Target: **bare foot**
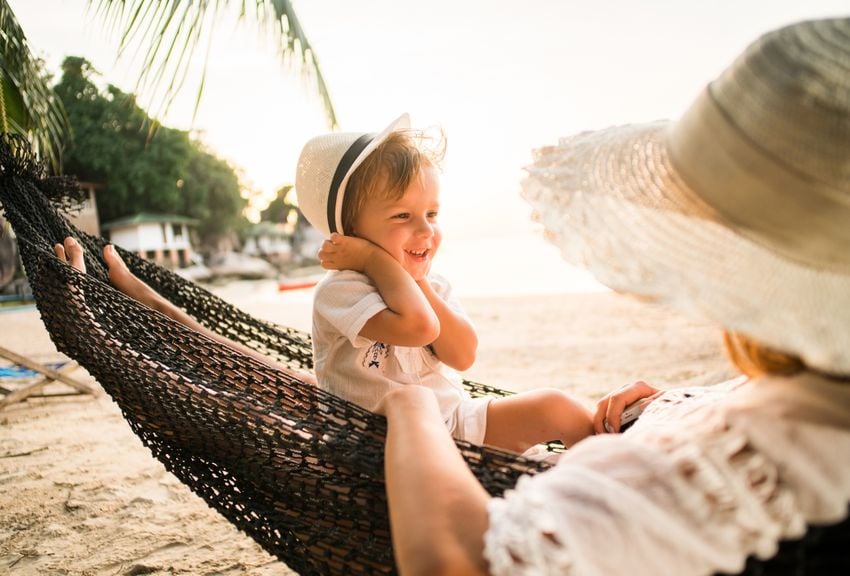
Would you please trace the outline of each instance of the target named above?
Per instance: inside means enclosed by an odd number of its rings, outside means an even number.
[[[115,249],[113,245],[110,244],[104,247],[103,257],[107,265],[109,278],[112,285],[128,296],[152,308],[157,309],[162,299],[160,295],[131,272]]]
[[[84,274],[86,272],[86,268],[83,249],[75,239],[69,236],[65,238],[63,244],[58,243],[54,245],[54,252],[60,260],[72,266]]]
[[[293,370],[240,343],[228,339],[202,325],[184,311],[178,308],[133,274],[112,245],[107,245],[104,249],[103,256],[107,265],[110,282],[123,293],[145,305],[166,315],[186,326],[212,339],[223,343],[252,357],[266,365],[294,376],[309,384],[316,385],[315,376],[308,372]],[[58,258],[74,267],[82,272],[86,271],[83,248],[71,237],[66,237],[63,244],[54,244],[54,251]]]
[[[128,296],[152,308],[158,309],[163,299],[150,287],[134,275],[128,268],[112,244],[104,247],[103,256],[108,268],[108,272],[111,283],[122,292]],[[54,244],[54,251],[58,258],[84,273],[86,272],[83,247],[71,236],[65,238],[63,244]]]

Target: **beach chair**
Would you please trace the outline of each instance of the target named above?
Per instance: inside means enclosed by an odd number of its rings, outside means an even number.
[[[0,346],[0,358],[4,358],[12,362],[12,366],[0,367],[0,378],[6,378],[19,380],[23,378],[41,375],[36,381],[14,389],[6,385],[0,385],[0,411],[12,404],[25,401],[28,397],[55,397],[72,395],[95,394],[95,389],[69,375],[80,367],[75,361],[63,361],[51,366],[40,363],[6,348]],[[55,382],[60,382],[71,388],[72,392],[43,394],[43,388]]]
[[[110,285],[101,256],[105,240],[76,231],[54,207],[76,196],[78,188],[68,178],[47,178],[23,140],[12,135],[0,139],[0,203],[16,231],[24,264],[44,323],[58,349],[84,366],[117,403],[131,428],[166,468],[227,519],[300,574],[395,574],[383,475],[385,419],[201,335],[123,295]],[[312,369],[310,335],[248,316],[192,282],[118,248],[131,271],[207,327],[296,369]],[[492,496],[513,487],[521,476],[545,471],[552,465],[495,449],[459,442],[458,448],[473,473]],[[805,562],[817,556],[819,569],[838,569],[848,565],[844,546],[824,546],[833,541],[822,538],[783,545],[807,575]],[[71,234],[85,247],[87,275],[59,262],[49,247]],[[464,384],[472,395],[504,395],[510,392],[468,381]],[[825,530],[841,544],[850,543],[848,522]],[[785,574],[771,570],[770,563],[752,561],[747,574]],[[416,446],[410,446],[411,458],[416,458]]]

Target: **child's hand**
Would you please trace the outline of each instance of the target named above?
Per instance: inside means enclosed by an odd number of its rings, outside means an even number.
[[[651,402],[661,391],[642,381],[636,381],[608,394],[597,403],[597,408],[593,419],[594,431],[598,434],[606,432],[605,422],[616,432],[620,432],[620,419],[625,408],[639,401],[645,406]]]
[[[324,241],[318,253],[319,260],[323,268],[330,270],[351,270],[363,273],[370,258],[374,257],[377,251],[382,249],[367,240],[351,236],[345,236],[334,233],[330,238]]]

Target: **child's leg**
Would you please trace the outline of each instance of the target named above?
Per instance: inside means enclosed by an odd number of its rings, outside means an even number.
[[[570,446],[593,433],[592,413],[578,401],[564,392],[553,389],[540,389],[526,392],[503,398],[494,399],[489,405],[487,415],[487,423],[484,444],[518,452],[522,452],[539,443],[554,440],[561,440],[566,446]]]

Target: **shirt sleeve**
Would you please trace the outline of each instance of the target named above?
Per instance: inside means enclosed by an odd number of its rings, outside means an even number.
[[[464,317],[468,317],[459,300],[453,294],[452,286],[446,278],[438,274],[433,273],[428,276],[429,281],[436,294],[456,313]]]
[[[484,551],[493,575],[557,574],[650,576],[659,574],[698,575],[741,572],[749,554],[765,559],[775,555],[780,539],[801,537],[808,522],[828,517],[835,523],[845,517],[850,493],[850,476],[845,463],[850,460],[850,435],[848,431],[805,423],[778,421],[774,418],[729,417],[716,410],[699,415],[699,422],[679,422],[675,430],[661,426],[638,438],[628,435],[595,435],[572,447],[552,470],[520,480],[515,489],[491,501]]]
[[[367,321],[387,307],[376,288],[366,275],[352,271],[333,272],[317,288],[314,297],[314,315],[321,318],[349,340],[354,347],[364,347],[371,343],[358,335]]]

